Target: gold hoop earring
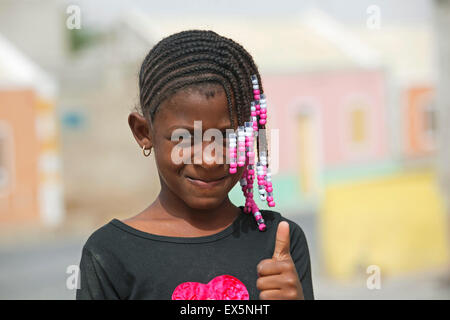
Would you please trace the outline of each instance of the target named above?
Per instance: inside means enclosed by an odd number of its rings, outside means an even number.
[[[148,149],[148,153],[146,153],[146,146],[144,145],[142,149],[143,151],[144,156],[148,157],[151,153],[151,149],[152,148]]]

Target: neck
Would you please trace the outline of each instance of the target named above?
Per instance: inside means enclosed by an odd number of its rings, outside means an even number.
[[[230,200],[228,195],[219,206],[213,208],[203,209],[190,208],[186,203],[170,190],[163,182],[161,185],[161,190],[153,206],[157,208],[161,215],[168,219],[179,220],[183,220],[194,227],[199,229],[206,230],[219,229],[232,223],[240,213],[240,208],[236,207]]]

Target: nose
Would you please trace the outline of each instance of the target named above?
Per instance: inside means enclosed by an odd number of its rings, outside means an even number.
[[[223,149],[223,145],[220,145],[214,141],[210,142],[211,141],[204,141],[201,145],[201,149],[194,150],[194,163],[199,164],[205,168],[212,168],[220,166],[224,164],[224,157],[225,153]],[[197,163],[199,159],[201,159],[201,163]],[[198,158],[196,163],[195,158]]]

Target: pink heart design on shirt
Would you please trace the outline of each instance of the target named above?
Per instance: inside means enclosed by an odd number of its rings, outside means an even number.
[[[222,275],[214,278],[206,284],[195,282],[185,282],[178,285],[175,289],[172,295],[172,300],[249,300],[249,296],[246,286],[238,279],[229,275]]]

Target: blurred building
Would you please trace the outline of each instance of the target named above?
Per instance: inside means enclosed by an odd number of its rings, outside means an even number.
[[[2,228],[13,227],[20,225],[35,225],[54,226],[59,224],[64,216],[64,210],[58,132],[58,124],[55,112],[55,101],[56,83],[33,62],[24,55],[0,34],[0,224]]]
[[[448,260],[444,200],[438,185],[436,166],[436,114],[434,98],[433,40],[431,26],[421,25],[382,25],[380,30],[372,30],[365,26],[342,25],[320,11],[311,10],[295,19],[278,20],[256,19],[249,22],[241,19],[218,19],[212,22],[200,17],[173,19],[146,16],[138,12],[133,12],[124,18],[132,30],[146,30],[146,38],[153,40],[189,28],[211,29],[243,44],[253,56],[263,75],[263,84],[269,103],[269,129],[279,129],[272,137],[278,144],[272,142],[272,160],[278,170],[274,178],[277,209],[289,216],[305,212],[315,212],[318,216],[318,228],[323,268],[328,275],[338,279],[348,279],[365,273],[369,265],[378,265],[385,276],[443,267]],[[232,201],[242,204],[242,196],[238,187],[232,191]]]
[[[385,276],[443,266],[448,259],[443,199],[438,186],[435,164],[436,152],[436,121],[434,95],[433,41],[431,27],[424,25],[381,25],[381,30],[373,30],[364,25],[343,25],[319,11],[311,10],[293,19],[247,19],[225,17],[210,19],[203,16],[168,17],[147,15],[137,10],[127,12],[93,43],[79,52],[68,54],[67,38],[76,33],[65,28],[65,8],[52,5],[32,20],[20,8],[25,5],[35,6],[33,1],[8,1],[2,2],[0,13],[0,28],[17,47],[51,72],[60,89],[56,105],[58,122],[60,126],[65,205],[73,217],[92,217],[99,226],[112,217],[126,217],[136,214],[152,201],[159,191],[158,175],[152,159],[143,157],[127,125],[127,116],[138,104],[138,75],[140,64],[150,48],[166,35],[192,28],[211,29],[240,43],[252,54],[262,73],[264,89],[268,96],[269,129],[275,129],[270,151],[278,173],[274,177],[276,209],[288,217],[304,213],[317,214],[322,264],[326,273],[336,278],[348,279],[365,271],[370,264],[378,265]],[[23,17],[23,21],[47,21],[38,28],[24,22],[16,31],[12,16]],[[52,35],[42,40],[56,50],[47,50],[30,40],[48,31]],[[243,204],[242,194],[237,186],[230,195],[234,203]]]

